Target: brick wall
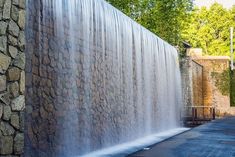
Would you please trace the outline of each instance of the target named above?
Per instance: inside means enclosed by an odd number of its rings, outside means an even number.
[[[24,70],[25,66],[25,55],[24,51],[25,45],[25,37],[24,33],[25,23],[25,0],[0,0],[0,156],[12,156],[16,157],[18,156],[22,156],[23,152],[24,142],[24,117],[25,99],[24,95],[25,87],[25,74]]]

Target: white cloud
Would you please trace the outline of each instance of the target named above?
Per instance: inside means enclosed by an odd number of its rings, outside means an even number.
[[[201,7],[204,6],[209,7],[214,3],[216,2],[221,4],[226,8],[231,8],[234,4],[235,6],[235,0],[195,0],[194,2],[197,6]]]

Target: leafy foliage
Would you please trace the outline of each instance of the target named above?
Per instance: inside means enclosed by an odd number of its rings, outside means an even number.
[[[188,19],[189,11],[192,10],[192,0],[106,0],[116,7],[122,11],[136,21],[151,31],[170,43],[174,45],[178,45],[182,42],[181,32],[184,28],[187,20]]]
[[[230,31],[229,31],[231,26],[235,27],[235,6],[230,10],[223,8],[223,6],[217,3],[215,3],[208,9],[205,7],[200,8],[202,9],[195,8],[191,14],[188,27],[187,27],[182,31],[182,35],[183,39],[190,43],[193,47],[197,47],[202,48],[205,55],[230,55]]]
[[[235,108],[235,71],[231,71],[230,76],[231,76],[231,80],[230,85],[231,86],[230,89],[230,102],[231,106],[234,106]]]
[[[222,5],[215,3],[209,8],[203,7],[200,9],[193,7],[193,0],[106,0],[110,3],[116,7],[130,17],[163,39],[167,41],[171,44],[180,46],[182,48],[181,41],[186,41],[194,47],[202,48],[205,55],[230,55],[230,27],[235,27],[235,5],[230,9],[225,9]],[[231,73],[227,70],[222,73],[212,73],[212,75],[216,80],[216,85],[223,95],[231,95],[231,105],[235,106],[235,76],[234,72]],[[235,43],[235,37],[234,39],[234,45]],[[181,55],[184,56],[183,52]]]
[[[235,107],[235,71],[230,71],[232,70],[228,69],[226,70],[225,70],[221,73],[215,72],[211,73],[211,75],[215,80],[215,84],[216,86],[222,94],[222,95],[226,96],[230,95],[230,102],[231,106]]]
[[[216,72],[212,72],[211,75],[215,80],[215,84],[216,86],[222,94],[222,95],[227,96],[229,95],[230,91],[230,70],[228,69],[229,70],[225,70],[221,73]]]
[[[194,47],[202,48],[205,55],[230,55],[230,40],[229,29],[231,26],[235,27],[235,5],[230,10],[223,8],[223,6],[215,2],[210,8],[203,7],[200,9],[193,7],[193,0],[106,0],[110,3],[122,11],[136,21],[163,39],[167,41],[171,44],[180,46],[182,48],[181,41],[186,41]]]

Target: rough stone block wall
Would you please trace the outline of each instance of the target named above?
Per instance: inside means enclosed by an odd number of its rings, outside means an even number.
[[[187,107],[194,105],[193,104],[193,96],[192,79],[192,59],[190,57],[186,57],[182,59],[180,63],[181,67],[180,69],[181,69],[182,88],[182,97],[184,109],[186,109],[182,112],[187,115],[184,116],[189,116],[191,113],[190,108]]]
[[[160,49],[158,57],[155,52],[151,56],[147,56],[149,51],[142,52],[138,51],[147,47],[143,41],[138,50],[130,44],[130,50],[125,48],[125,35],[131,29],[122,29],[127,31],[120,32],[120,45],[124,45],[122,49],[118,50],[119,44],[114,49],[110,42],[112,38],[104,40],[102,38],[114,35],[109,25],[105,26],[103,32],[103,25],[95,27],[100,23],[94,23],[94,27],[89,28],[92,32],[88,34],[96,36],[97,32],[97,38],[87,37],[80,32],[86,31],[85,27],[90,27],[80,22],[88,20],[83,17],[76,22],[72,31],[68,29],[71,22],[67,15],[69,11],[63,11],[63,18],[61,30],[58,28],[58,24],[53,15],[56,14],[55,9],[46,3],[50,1],[40,1],[28,0],[28,16],[27,21],[28,25],[26,33],[27,42],[26,55],[26,114],[25,157],[57,157],[74,156],[133,140],[139,138],[135,134],[139,133],[139,137],[145,136],[144,130],[146,122],[153,123],[151,133],[164,125],[164,129],[172,124],[165,125],[171,119],[170,115],[175,111],[171,109],[162,110],[161,107],[154,106],[151,111],[147,111],[148,104],[157,104],[157,99],[153,99],[153,97],[161,99],[158,103],[170,108],[177,100],[173,102],[166,99],[170,94],[173,101],[176,94],[172,92],[176,87],[170,84],[179,78],[174,76],[176,71],[172,70],[169,78],[165,73],[153,72],[158,68],[153,68],[152,76],[146,78],[148,69],[149,70],[158,65],[155,62],[142,66],[156,56],[156,61],[162,56],[169,53],[161,53],[164,51]],[[161,87],[165,77],[171,81],[164,86],[161,91],[156,87]],[[168,113],[168,117],[162,122],[158,122],[164,112]],[[149,84],[159,76],[159,81],[154,81],[150,88],[144,85]],[[155,121],[151,122],[146,120],[148,116],[153,117]],[[161,65],[167,64],[173,58],[171,57],[165,61]],[[168,93],[164,92],[167,85],[171,86]],[[70,32],[77,34],[71,41]],[[175,66],[176,59],[168,67]],[[177,121],[178,116],[173,118]],[[63,34],[60,37],[59,32]],[[150,102],[152,98],[154,102]]]
[[[203,97],[204,105],[207,106],[214,106],[216,109],[216,115],[218,116],[233,115],[235,114],[235,108],[230,106],[230,86],[229,65],[229,58],[217,57],[202,57],[200,58],[195,58],[194,60],[203,66],[204,70],[203,71]]]
[[[183,96],[183,104],[185,108],[184,112],[186,115],[184,116],[191,116],[192,111],[191,110],[191,106],[203,106],[203,83],[202,79],[203,71],[203,67],[199,64],[197,62],[193,61],[191,57],[186,57],[181,60],[181,72]]]
[[[203,106],[203,78],[202,80],[203,76],[203,66],[194,61],[192,61],[192,79],[193,95],[193,102],[194,106]]]
[[[198,106],[197,111],[197,117],[199,118],[203,118],[210,115],[208,112],[206,115],[206,111],[209,110],[201,107],[204,106],[203,97],[203,70],[204,70],[203,66],[199,64],[193,60],[192,61],[192,78],[193,102],[193,106]]]
[[[24,51],[25,47],[25,37],[24,33],[25,23],[25,0],[0,0],[0,157],[12,157],[23,156],[24,140],[24,117],[25,99],[24,95],[25,87],[25,55]]]

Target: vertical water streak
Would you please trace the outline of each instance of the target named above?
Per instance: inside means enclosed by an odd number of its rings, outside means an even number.
[[[29,130],[33,125],[33,130],[28,139],[35,150],[39,148],[34,154],[41,152],[39,156],[62,157],[67,157],[83,155],[94,151],[137,139],[148,135],[178,127],[180,123],[181,90],[179,66],[177,61],[178,57],[177,51],[173,47],[114,8],[103,0],[40,0],[40,4],[33,0],[28,0],[28,4],[37,6],[39,16],[30,16],[27,27],[33,34],[27,33],[27,39],[35,38],[30,43],[34,48],[28,55],[35,61],[40,60],[37,64],[31,63],[32,69],[39,69],[39,73],[29,74],[33,77],[31,87],[34,91],[31,104],[34,112],[39,114],[30,114]],[[40,128],[46,130],[42,132],[35,130]],[[35,14],[31,8],[30,13]],[[33,19],[36,24],[32,24]]]

